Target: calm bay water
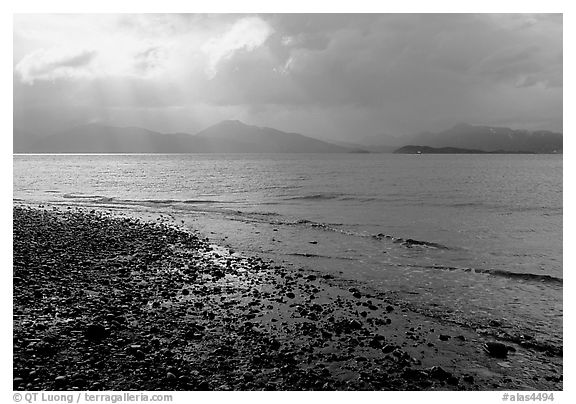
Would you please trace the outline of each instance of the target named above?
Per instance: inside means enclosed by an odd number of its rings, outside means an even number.
[[[374,154],[278,155],[72,155],[14,156],[14,196],[16,200],[71,205],[112,207],[128,211],[150,210],[170,215],[220,241],[240,250],[254,252],[370,284],[373,288],[394,292],[413,303],[444,310],[456,318],[477,319],[497,319],[513,329],[526,330],[553,344],[562,344],[562,155],[406,155]]]

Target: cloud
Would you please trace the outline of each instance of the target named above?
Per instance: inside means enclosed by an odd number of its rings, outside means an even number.
[[[159,46],[153,46],[138,52],[134,56],[134,71],[139,73],[144,76],[151,75],[162,70],[164,67],[164,62],[168,56],[166,51],[167,50]]]
[[[15,104],[24,122],[27,110],[34,106],[34,115],[42,108],[77,108],[81,104],[86,116],[93,114],[104,120],[107,116],[122,124],[138,126],[137,115],[146,114],[141,119],[148,125],[152,115],[157,121],[155,128],[195,127],[200,116],[224,118],[226,113],[250,122],[310,133],[328,133],[344,138],[351,133],[416,132],[422,130],[440,130],[457,122],[494,123],[505,125],[507,121],[533,127],[546,124],[548,129],[560,130],[562,123],[562,17],[557,15],[479,14],[277,14],[249,15],[227,14],[128,14],[124,15],[66,15],[22,16],[15,19]]]
[[[169,69],[174,49],[172,40],[175,34],[167,30],[169,20],[150,17],[115,15],[93,15],[82,14],[78,15],[15,15],[15,70],[22,81],[31,84],[38,81],[60,79],[92,79],[106,77],[151,77],[162,74]],[[143,25],[142,20],[149,23]]]
[[[31,53],[23,58],[16,66],[15,69],[24,83],[32,84],[36,80],[54,80],[60,78],[71,78],[88,77],[91,75],[92,67],[91,65],[98,53],[93,50],[75,50],[63,48],[53,48],[49,49],[41,49]]]
[[[84,15],[29,15],[20,15],[15,17],[15,58],[24,52],[15,68],[21,79],[30,84],[37,80],[70,79],[104,77],[127,77],[153,78],[165,73],[172,76],[176,71],[180,78],[201,65],[205,75],[210,79],[214,78],[221,66],[240,51],[250,52],[263,45],[274,31],[270,24],[259,16],[212,15],[138,14],[134,15],[100,15],[96,16]],[[58,66],[70,58],[90,47],[90,66]],[[34,50],[26,52],[26,48],[35,48]]]
[[[208,41],[202,48],[208,59],[206,70],[207,75],[211,79],[217,74],[219,64],[231,58],[235,52],[242,50],[251,51],[263,44],[273,31],[269,24],[259,17],[247,17],[238,20],[225,32],[217,37]]]
[[[295,84],[307,89],[310,102],[315,104],[385,106],[392,101],[396,103],[406,99],[407,108],[431,98],[449,107],[451,103],[459,104],[460,100],[454,97],[458,92],[462,96],[494,86],[518,87],[518,83],[545,83],[548,87],[561,82],[561,32],[556,25],[543,29],[539,19],[530,18],[531,24],[524,24],[525,18],[511,17],[510,29],[503,29],[507,16],[498,16],[496,26],[491,15],[461,15],[376,15],[357,20],[349,15],[347,24],[335,24],[332,17],[319,18],[321,25],[329,27],[323,32],[307,31],[309,16],[302,16],[303,22],[299,26],[292,15],[290,26],[304,27],[304,33],[283,37],[281,42],[288,50],[277,47],[276,52],[280,60],[278,71],[289,75]],[[313,46],[303,40],[299,42],[296,38],[317,35],[330,39]]]
[[[548,54],[546,50],[539,46],[533,45],[527,46],[506,48],[488,56],[479,63],[475,70],[477,74],[493,82],[510,82],[519,87],[542,85],[549,87],[562,87],[562,58],[557,58],[552,54]]]

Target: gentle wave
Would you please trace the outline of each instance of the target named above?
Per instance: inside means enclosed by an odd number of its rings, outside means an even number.
[[[299,220],[293,221],[289,221],[285,222],[285,224],[292,225],[303,225],[316,228],[324,229],[324,230],[340,232],[342,231],[341,229],[337,229],[331,226],[342,226],[342,224],[340,223],[327,223],[317,222],[305,219],[301,219]],[[355,234],[351,232],[350,232],[350,234]]]
[[[286,200],[322,200],[339,199],[346,196],[345,194],[337,193],[316,193],[314,194],[288,196],[281,199]]]
[[[563,285],[563,279],[549,275],[528,273],[522,273],[512,272],[501,270],[492,269],[490,270],[486,270],[483,272],[496,276],[500,276],[512,279],[521,279],[531,281],[536,281],[546,283],[551,283]]]
[[[149,199],[144,200],[122,200],[125,202],[137,203],[144,202],[142,203],[163,204],[201,204],[222,203],[228,203],[223,201],[218,200],[202,199],[193,199],[183,200],[167,199],[163,200]]]
[[[314,193],[316,194],[298,195],[294,195],[278,198],[282,201],[297,201],[299,200],[310,201],[319,200],[317,201],[330,200],[348,201],[365,202],[369,202],[379,200],[382,198],[367,196],[359,196],[341,193]],[[269,201],[268,204],[277,204],[280,202]]]
[[[347,235],[364,237],[364,235],[354,232],[342,229],[337,227],[344,226],[340,223],[324,223],[316,222],[305,219],[292,220],[282,219],[280,214],[272,212],[248,212],[236,211],[234,212],[227,212],[225,213],[234,215],[236,220],[243,221],[258,221],[262,223],[270,224],[276,226],[300,226],[331,232],[341,233]],[[280,217],[277,219],[273,217]]]
[[[248,212],[247,214],[258,216],[263,216],[267,217],[274,216],[281,216],[280,214],[275,212],[261,211],[257,211],[255,212]]]
[[[379,240],[389,240],[394,244],[398,244],[408,248],[417,247],[422,247],[446,250],[451,250],[452,248],[436,242],[417,240],[410,238],[405,238],[388,235],[381,233],[374,235],[353,231],[343,228],[344,224],[340,223],[327,223],[317,222],[306,219],[301,219],[292,221],[288,220],[274,219],[270,220],[266,218],[262,222],[274,225],[301,226],[325,231],[338,233],[350,236],[364,238]],[[255,219],[262,219],[258,216],[282,216],[276,213],[258,213],[237,211],[233,214],[241,219],[246,218],[252,221]]]
[[[457,202],[455,203],[437,203],[434,205],[455,208],[481,208],[490,210],[503,211],[508,213],[515,212],[536,212],[548,216],[562,214],[563,210],[562,206],[558,207],[544,206],[514,206],[503,204],[480,202]]]
[[[435,242],[418,240],[407,238],[398,237],[381,233],[373,235],[357,232],[341,228],[344,225],[340,223],[327,223],[317,222],[306,219],[289,220],[275,219],[282,216],[275,212],[247,212],[237,211],[231,212],[227,211],[226,214],[231,214],[240,220],[258,221],[274,225],[303,226],[325,231],[338,233],[350,236],[366,238],[370,238],[378,240],[390,240],[392,243],[401,245],[408,248],[417,247],[423,247],[439,249],[450,249],[449,247]],[[167,205],[175,205],[182,204],[186,205],[201,204],[216,204],[233,203],[216,200],[204,199],[190,199],[186,200],[170,199],[144,199],[140,200],[128,199],[121,199],[96,195],[79,195],[65,194],[64,198],[86,200],[90,199],[93,202],[124,204],[139,204],[146,205],[150,204]],[[309,197],[313,197],[325,194],[316,194]]]
[[[309,258],[322,258],[331,259],[346,260],[352,261],[356,260],[353,258],[345,257],[333,256],[317,254],[307,253],[288,253],[285,255],[296,256],[297,256]]]
[[[427,266],[411,264],[394,264],[398,267],[423,268],[436,270],[459,271],[496,276],[511,279],[518,279],[527,281],[544,283],[549,284],[563,285],[563,279],[549,275],[542,274],[526,273],[513,272],[502,270],[494,269],[471,268],[439,265],[427,265]]]
[[[409,238],[407,239],[384,234],[380,233],[378,234],[370,236],[377,240],[383,240],[387,239],[392,241],[394,243],[403,245],[411,249],[414,246],[429,247],[439,249],[451,249],[444,245],[434,242],[417,240]]]
[[[386,241],[409,248],[419,247],[449,250],[453,248],[434,242],[404,238],[382,233],[374,234],[369,234],[351,231],[343,228],[341,223],[324,223],[312,221],[307,219],[291,220],[283,220],[282,215],[274,212],[247,212],[226,210],[226,214],[232,215],[238,220],[243,220],[255,221],[275,225],[300,226],[326,231],[340,233],[349,236],[367,238],[380,241]],[[475,273],[548,284],[563,285],[563,279],[545,274],[523,273],[513,272],[497,269],[466,268],[460,267],[437,265],[418,265],[405,263],[401,264],[392,264],[399,267],[424,268],[428,269],[470,272]],[[209,204],[214,203],[219,204],[224,202],[216,200],[190,199],[186,200],[170,199],[145,199],[141,200],[121,199],[99,195],[65,194],[61,197],[68,199],[76,199],[84,203],[108,203],[130,205],[140,204],[144,205],[151,204],[167,205],[190,204]],[[353,258],[303,253],[288,253],[292,255],[313,258],[344,259],[353,260]]]
[[[138,200],[134,199],[122,199],[114,197],[110,197],[99,195],[68,194],[67,194],[61,196],[66,199],[90,200],[92,202],[104,202],[108,203],[113,202],[120,204],[156,204],[160,205],[183,204],[200,204],[223,203],[229,203],[225,201],[206,199],[189,199],[185,200],[173,199],[142,199]]]
[[[104,198],[103,196],[99,195],[94,195],[74,194],[67,194],[69,193],[62,195],[63,198],[68,199],[97,199]]]
[[[494,208],[500,206],[487,204],[484,202],[458,202],[458,203],[438,204],[440,205],[459,208],[460,207],[489,207]]]

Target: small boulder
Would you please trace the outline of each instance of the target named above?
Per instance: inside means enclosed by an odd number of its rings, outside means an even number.
[[[421,380],[426,378],[426,374],[423,372],[419,370],[411,368],[407,368],[402,372],[402,377],[406,380],[412,381],[417,380]]]
[[[500,322],[496,320],[490,320],[489,323],[490,326],[495,327],[500,327],[502,326],[501,322]]]
[[[465,375],[463,378],[464,381],[468,383],[473,383],[474,381],[474,377],[471,375]]]
[[[105,327],[101,324],[97,323],[91,323],[86,327],[85,332],[85,337],[90,340],[93,341],[99,341],[107,337],[108,333],[108,332]]]
[[[446,380],[453,376],[452,375],[451,373],[438,366],[433,366],[433,367],[429,369],[429,373],[430,377],[431,377],[438,380]]]
[[[382,349],[383,353],[385,354],[390,353],[394,351],[396,347],[390,344],[386,344]]]
[[[166,380],[169,384],[173,384],[177,382],[177,378],[176,375],[170,372],[167,372],[166,376]]]
[[[503,358],[507,357],[507,354],[509,350],[507,346],[505,344],[498,342],[488,342],[483,345],[483,347],[484,351],[488,353],[490,356],[498,358]]]
[[[66,376],[57,376],[54,381],[55,385],[57,388],[66,386],[68,380]]]
[[[379,349],[382,348],[382,343],[384,340],[385,339],[381,336],[374,336],[370,341],[368,345],[370,345],[368,346],[375,349]]]
[[[453,376],[452,376],[448,378],[446,382],[450,385],[455,386],[457,386],[459,383],[459,379],[457,377]]]
[[[79,388],[83,388],[87,385],[87,381],[82,377],[81,376],[79,377],[75,377],[73,378],[72,385]]]
[[[20,377],[15,377],[13,380],[13,388],[15,389],[19,386],[24,382],[24,379]]]

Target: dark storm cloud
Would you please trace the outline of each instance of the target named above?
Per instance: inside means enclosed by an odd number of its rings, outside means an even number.
[[[91,42],[97,42],[94,51],[60,60],[48,44],[30,52],[45,52],[24,81],[32,84],[17,98],[23,111],[29,101],[38,108],[41,99],[61,100],[62,109],[94,111],[100,117],[114,117],[115,123],[138,124],[138,110],[157,118],[156,127],[191,129],[229,117],[311,134],[343,138],[380,133],[402,133],[441,128],[460,122],[519,125],[523,127],[562,130],[562,17],[557,15],[480,14],[265,14],[258,15],[124,15],[104,25],[116,35],[111,41],[103,33]],[[25,32],[20,32],[16,23],[19,47],[28,50]],[[23,64],[30,53],[15,61],[17,73],[22,77]],[[50,77],[57,80],[54,86],[42,86],[42,81]],[[111,50],[117,38],[121,38],[118,55]]]

